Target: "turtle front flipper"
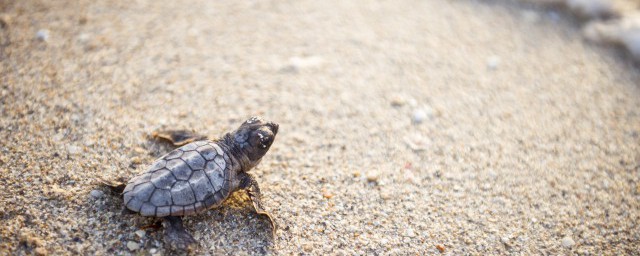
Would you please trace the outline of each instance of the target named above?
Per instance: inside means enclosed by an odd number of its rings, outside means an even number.
[[[207,137],[203,135],[198,134],[192,131],[184,130],[167,130],[163,131],[156,131],[151,134],[153,138],[166,140],[176,146],[182,146],[195,141],[207,139]]]
[[[255,195],[250,192],[249,193],[249,197],[251,198],[252,202],[252,203],[257,214],[264,216],[266,216],[269,220],[271,225],[272,231],[272,235],[275,239],[276,233],[276,224],[270,213],[267,212],[262,206],[261,202],[260,197]]]
[[[187,251],[191,249],[197,245],[196,241],[185,229],[183,225],[182,218],[174,216],[163,217],[164,235],[164,241],[171,249],[178,250]]]
[[[276,224],[270,213],[267,212],[262,205],[261,200],[261,194],[260,189],[256,180],[250,175],[246,173],[246,176],[242,179],[240,187],[247,190],[248,195],[252,201],[252,204],[257,214],[265,216],[269,219],[272,229],[272,234],[275,238],[276,228]]]

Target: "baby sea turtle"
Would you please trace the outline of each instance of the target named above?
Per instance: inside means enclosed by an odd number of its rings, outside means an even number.
[[[269,213],[265,211],[261,203],[261,195],[257,180],[248,172],[259,163],[272,144],[278,131],[278,124],[265,121],[257,117],[252,117],[243,123],[236,131],[225,134],[221,139],[209,140],[203,136],[184,131],[170,131],[154,133],[153,137],[165,139],[180,147],[159,158],[143,173],[131,179],[122,192],[126,209],[149,217],[162,217],[165,230],[164,240],[171,248],[186,249],[191,245],[196,243],[192,236],[182,226],[182,217],[199,213],[220,205],[236,190],[246,190],[257,213],[268,217],[275,233],[275,224]]]

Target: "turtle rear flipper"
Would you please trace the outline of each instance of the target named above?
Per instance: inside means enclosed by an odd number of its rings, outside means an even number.
[[[106,180],[101,178],[97,179],[100,184],[101,185],[107,187],[112,194],[116,194],[118,195],[122,194],[125,188],[127,183],[126,182],[123,178],[120,178],[115,181]]]
[[[126,186],[126,182],[118,181],[111,181],[100,178],[98,178],[98,182],[103,186],[108,188],[112,195],[113,194],[118,195],[122,195]],[[122,215],[136,214],[136,212],[130,210],[125,206],[123,206],[121,212]],[[122,179],[117,179],[120,180],[124,180]]]
[[[153,138],[165,140],[171,143],[176,146],[182,146],[195,141],[207,139],[207,136],[201,135],[196,133],[192,131],[184,130],[166,130],[164,131],[156,131],[151,134]]]
[[[197,246],[197,242],[186,230],[183,226],[182,218],[174,216],[163,217],[163,225],[165,229],[164,234],[164,240],[166,245],[168,245],[169,249],[181,251],[189,251]]]

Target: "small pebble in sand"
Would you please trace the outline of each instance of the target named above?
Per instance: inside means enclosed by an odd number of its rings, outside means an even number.
[[[374,183],[378,182],[379,178],[379,175],[376,173],[369,173],[366,178],[368,182]]]
[[[563,238],[561,242],[563,247],[567,248],[571,248],[572,247],[575,245],[575,242],[571,237],[567,236]]]
[[[95,143],[95,141],[91,140],[86,140],[84,143],[85,146],[90,147],[94,145]]]
[[[327,199],[331,199],[334,195],[332,193],[325,191],[323,193],[323,197]]]
[[[419,110],[414,110],[413,115],[412,114],[413,118],[412,119],[414,123],[418,124],[423,122],[426,117],[426,113],[424,110],[418,109]]]
[[[78,24],[83,25],[85,25],[87,23],[88,19],[86,16],[81,16],[78,20]]]
[[[41,29],[36,32],[36,39],[40,40],[41,41],[47,41],[49,37],[49,31],[45,29]]]
[[[90,41],[91,37],[91,35],[87,33],[82,33],[80,34],[79,34],[77,38],[79,42],[85,43]]]
[[[8,25],[10,21],[10,17],[7,15],[0,15],[0,28],[4,28],[8,27]]]
[[[307,243],[303,245],[303,250],[306,252],[311,252],[313,249],[313,245],[309,243]]]
[[[395,95],[391,98],[390,103],[392,107],[400,107],[406,104],[407,104],[407,100],[402,97],[398,95]]]
[[[387,188],[385,188],[380,190],[380,198],[384,200],[390,200],[394,198],[394,194],[393,191]]]
[[[90,193],[91,197],[94,197],[92,198],[97,199],[102,198],[102,197],[104,194],[105,193],[99,190],[92,190]]]
[[[430,139],[420,134],[413,134],[404,138],[405,143],[413,150],[416,151],[422,151],[428,149],[431,143]]]
[[[137,157],[132,157],[131,159],[131,163],[135,165],[138,165],[142,163],[142,159],[141,158],[136,156]]]
[[[289,63],[285,66],[280,69],[283,73],[284,72],[296,73],[303,69],[311,68],[315,68],[321,66],[324,62],[323,58],[319,56],[314,56],[300,57],[296,56],[289,59]]]
[[[323,58],[319,56],[315,56],[299,57],[295,56],[297,57],[292,57],[289,61],[292,66],[296,68],[316,67],[322,64],[324,60],[323,59]]]
[[[490,56],[487,60],[487,67],[492,70],[498,69],[497,68],[500,63],[500,58],[501,57],[493,55],[495,56]]]
[[[405,232],[404,236],[407,237],[415,237],[415,231],[411,228],[407,228],[405,231]]]
[[[48,253],[46,249],[42,247],[39,247],[34,250],[36,256],[37,255],[41,256],[48,255]]]
[[[142,238],[145,236],[146,232],[143,230],[139,230],[134,233],[139,237]]]
[[[63,133],[59,133],[57,134],[52,136],[52,139],[57,142],[62,141],[60,140],[64,139],[64,135]]]
[[[71,145],[67,147],[67,150],[69,154],[73,155],[79,153],[81,150],[82,149],[77,146]]]
[[[140,249],[140,245],[137,243],[132,241],[128,241],[130,242],[127,242],[127,248],[132,251],[134,251]]]
[[[442,254],[445,250],[445,249],[444,245],[440,244],[436,245],[436,247]]]
[[[412,114],[412,122],[415,124],[419,124],[426,120],[431,114],[431,112],[424,108],[421,108],[414,110]]]

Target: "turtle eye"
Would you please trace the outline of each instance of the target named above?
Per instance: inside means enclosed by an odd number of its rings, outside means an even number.
[[[263,148],[267,148],[272,142],[272,137],[268,135],[265,135],[261,133],[258,133],[260,144],[261,147]]]

